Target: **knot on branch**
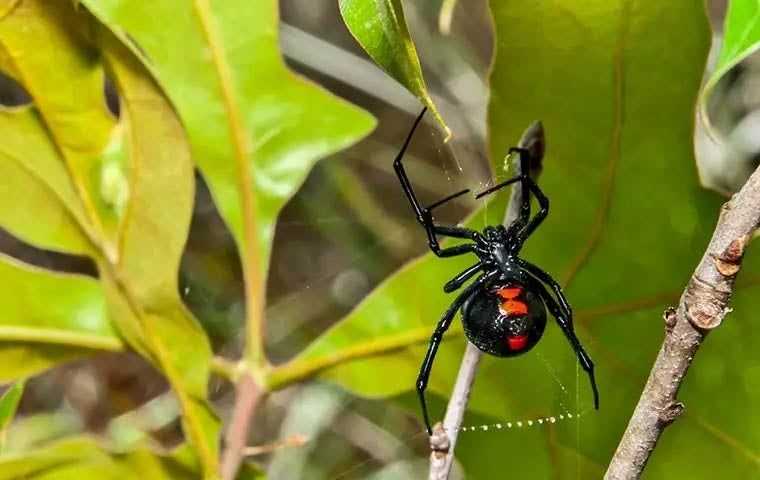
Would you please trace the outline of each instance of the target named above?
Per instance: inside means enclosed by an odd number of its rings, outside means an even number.
[[[727,310],[726,306],[730,297],[730,290],[727,291],[721,290],[695,276],[690,281],[684,296],[684,301],[686,317],[694,327],[703,330],[712,330],[720,325]]]
[[[719,255],[711,255],[714,261],[715,266],[719,273],[727,280],[733,279],[741,268],[741,264],[745,248],[749,240],[749,235],[744,235],[732,241],[724,251]]]
[[[677,316],[676,309],[670,305],[663,313],[663,318],[665,325],[665,329],[666,333],[670,333],[676,325],[677,321]]]
[[[433,452],[433,455],[443,457],[449,452],[450,446],[450,440],[443,427],[442,423],[440,421],[434,425],[432,434],[429,439],[430,447]]]
[[[663,426],[667,426],[674,422],[685,410],[685,405],[681,402],[676,402],[668,405],[665,409],[660,412],[658,419]]]
[[[711,330],[719,326],[729,309],[727,307],[735,278],[740,269],[745,249],[751,236],[746,234],[735,239],[718,255],[710,254],[716,270],[719,275],[712,275],[711,281],[706,281],[696,276],[692,277],[685,294],[684,301],[686,309],[686,315],[692,325],[701,330]]]

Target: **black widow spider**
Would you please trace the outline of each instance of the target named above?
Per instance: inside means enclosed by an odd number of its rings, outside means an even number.
[[[578,357],[581,366],[588,374],[593,392],[595,409],[599,409],[599,397],[594,375],[594,365],[574,332],[571,309],[559,283],[543,270],[519,257],[519,253],[524,243],[548,215],[549,201],[529,175],[531,161],[529,149],[512,147],[508,154],[519,153],[521,165],[520,174],[477,194],[475,198],[482,197],[514,183],[521,182],[522,192],[518,218],[506,228],[502,225],[488,226],[481,232],[463,227],[434,224],[432,209],[470,191],[466,189],[453,194],[427,207],[421,206],[412,188],[402,163],[402,158],[426,109],[422,109],[394,162],[394,168],[419,222],[426,231],[429,247],[436,256],[443,258],[472,253],[478,257],[478,261],[446,283],[442,289],[447,293],[459,290],[470,278],[482,273],[460,293],[443,315],[431,337],[428,350],[420,369],[416,386],[428,435],[432,434],[424,393],[438,347],[457,311],[461,309],[464,329],[467,339],[482,351],[498,357],[510,357],[526,353],[540,340],[546,325],[546,307],[553,315]],[[437,235],[465,239],[472,242],[445,248],[439,246]],[[540,209],[534,217],[530,218],[530,192],[537,198]],[[544,284],[549,285],[557,299],[550,294]]]

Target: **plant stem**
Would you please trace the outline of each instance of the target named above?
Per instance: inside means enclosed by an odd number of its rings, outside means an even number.
[[[453,13],[457,3],[457,0],[443,0],[439,13],[438,26],[440,32],[445,35],[449,35],[450,33],[452,20],[453,18]]]
[[[453,454],[472,386],[473,385],[482,353],[479,349],[467,341],[466,348],[442,425],[438,422],[434,429],[433,434],[430,438],[431,451],[429,480],[447,480],[453,463]]]
[[[753,173],[741,190],[723,206],[715,231],[706,251],[684,291],[677,309],[668,309],[665,313],[665,338],[638,404],[605,475],[606,480],[636,479],[640,477],[653,450],[664,429],[684,411],[684,405],[676,400],[676,395],[694,357],[709,331],[717,327],[729,311],[728,305],[741,264],[745,248],[760,223],[760,168]]]
[[[430,446],[431,450],[430,461],[429,480],[447,480],[453,464],[454,450],[458,435],[482,354],[479,349],[467,341],[466,349],[462,360],[453,391],[448,404],[443,424],[437,423],[430,438]],[[544,149],[544,131],[540,122],[534,122],[523,135],[517,146],[530,149],[533,162],[530,173],[531,177],[536,178],[540,172]],[[518,218],[520,207],[522,191],[521,182],[513,185],[508,208],[503,222],[506,227]],[[515,171],[516,175],[522,174],[518,161]]]
[[[240,376],[236,388],[236,394],[235,405],[225,435],[225,447],[221,463],[222,480],[234,480],[244,457],[251,421],[262,392],[251,374],[247,372]]]

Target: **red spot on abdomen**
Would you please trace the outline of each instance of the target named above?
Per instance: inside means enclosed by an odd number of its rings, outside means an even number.
[[[525,348],[528,342],[528,335],[522,335],[520,336],[508,337],[507,340],[510,350],[517,351],[521,350]]]
[[[517,298],[522,292],[522,287],[510,286],[512,287],[502,287],[497,290],[497,294],[501,297],[506,300],[513,299]]]
[[[525,315],[528,313],[528,306],[523,301],[517,298],[522,294],[522,288],[517,286],[512,286],[508,287],[503,287],[497,290],[496,294],[503,299],[500,308],[503,314],[512,316]]]

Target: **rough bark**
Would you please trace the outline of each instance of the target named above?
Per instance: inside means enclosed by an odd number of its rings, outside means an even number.
[[[719,326],[730,311],[729,303],[736,277],[740,270],[744,251],[760,222],[760,168],[753,174],[741,190],[723,206],[715,231],[706,251],[684,291],[677,308],[666,310],[664,317],[665,323],[665,338],[640,399],[605,476],[607,480],[637,479],[641,475],[652,452],[665,428],[679,417],[686,407],[677,400],[678,390],[700,346],[709,332]]]

